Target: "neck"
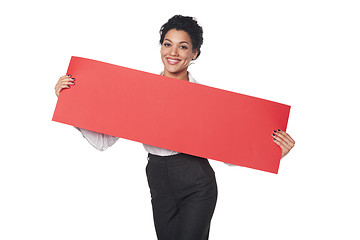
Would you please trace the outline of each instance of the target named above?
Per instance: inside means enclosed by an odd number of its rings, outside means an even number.
[[[164,76],[178,79],[182,80],[189,81],[187,70],[182,71],[177,73],[173,73],[167,72],[165,69],[164,72]]]

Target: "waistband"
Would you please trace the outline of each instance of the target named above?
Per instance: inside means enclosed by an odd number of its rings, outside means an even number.
[[[148,154],[148,160],[151,162],[153,162],[165,164],[173,166],[175,165],[187,163],[190,161],[207,161],[207,159],[205,158],[200,157],[183,153],[173,154],[175,155],[164,156],[160,156],[149,153]]]

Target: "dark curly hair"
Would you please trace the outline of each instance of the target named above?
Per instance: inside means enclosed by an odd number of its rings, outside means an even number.
[[[199,26],[195,18],[186,16],[179,15],[175,15],[166,22],[161,28],[159,32],[160,32],[160,43],[162,46],[164,39],[164,38],[167,32],[172,29],[180,30],[184,31],[188,33],[191,39],[193,47],[193,51],[198,50],[198,53],[195,59],[200,55],[200,48],[203,43],[203,30],[201,26]]]

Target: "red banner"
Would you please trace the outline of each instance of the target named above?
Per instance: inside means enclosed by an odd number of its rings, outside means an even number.
[[[59,97],[52,120],[58,122],[159,147],[215,160],[274,173],[278,172],[281,155],[281,149],[272,140],[272,131],[278,129],[286,130],[290,106],[250,96],[171,78],[80,57],[72,57],[69,66],[67,73],[76,79],[76,84],[69,89],[63,90]]]

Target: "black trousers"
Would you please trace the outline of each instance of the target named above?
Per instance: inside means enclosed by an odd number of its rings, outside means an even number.
[[[155,228],[159,240],[207,240],[209,236],[210,223],[216,205],[217,197],[217,186],[214,172],[207,159],[181,153],[170,156],[161,156],[153,155],[149,153],[148,157],[149,161],[146,167],[146,172],[151,194],[151,198]]]

